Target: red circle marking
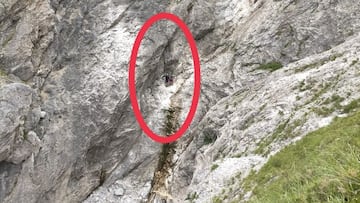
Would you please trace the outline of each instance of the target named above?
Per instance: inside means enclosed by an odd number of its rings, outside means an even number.
[[[169,143],[175,141],[183,135],[186,131],[190,125],[194,117],[197,107],[199,99],[200,93],[200,63],[196,43],[190,31],[184,22],[180,18],[173,14],[169,13],[158,13],[147,20],[143,26],[140,30],[137,36],[132,50],[129,67],[129,77],[128,81],[130,97],[131,104],[136,118],[140,126],[145,133],[152,139],[157,142],[162,143]],[[189,44],[191,49],[194,66],[194,88],[192,101],[190,109],[186,118],[183,124],[178,131],[171,135],[163,137],[156,134],[148,127],[142,116],[137,100],[136,91],[135,76],[135,72],[137,56],[140,45],[143,38],[147,30],[156,22],[163,19],[170,20],[177,24],[181,29],[185,36]]]

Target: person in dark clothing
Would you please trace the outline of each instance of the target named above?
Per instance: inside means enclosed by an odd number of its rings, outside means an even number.
[[[162,77],[162,78],[165,82],[166,85],[171,85],[173,81],[173,77],[171,76],[167,73],[165,73]]]

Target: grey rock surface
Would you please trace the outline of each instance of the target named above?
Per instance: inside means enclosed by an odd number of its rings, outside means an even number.
[[[0,202],[85,202],[89,203],[106,202],[208,202],[231,184],[231,178],[239,174],[244,178],[253,169],[259,169],[269,157],[287,145],[300,139],[307,133],[329,124],[335,116],[346,116],[337,108],[326,114],[319,114],[319,109],[332,105],[324,102],[335,95],[341,97],[343,106],[359,98],[360,5],[357,0],[294,1],[232,0],[219,1],[189,0],[170,1],[160,0],[139,1],[119,0],[93,0],[87,1],[65,0],[35,1],[17,0],[0,0]],[[161,145],[148,138],[139,127],[133,114],[128,94],[128,66],[132,46],[139,29],[150,16],[160,12],[172,12],[185,21],[196,40],[201,60],[201,97],[196,115],[188,131],[173,145]],[[171,119],[172,128],[178,127],[186,118],[193,94],[193,64],[189,45],[179,28],[171,21],[159,21],[148,30],[142,42],[137,59],[136,77],[138,101],[147,124],[157,134],[166,134],[170,110],[178,109]],[[175,76],[173,85],[165,86],[161,77],[165,72]],[[281,69],[274,71],[260,69],[270,62],[283,65]],[[280,125],[286,126],[287,133],[272,137]],[[238,187],[229,197],[229,202],[242,189]]]

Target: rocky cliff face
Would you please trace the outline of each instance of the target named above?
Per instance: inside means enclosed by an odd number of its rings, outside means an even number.
[[[154,0],[147,1],[105,0],[76,1],[72,0],[29,1],[23,0],[0,0],[0,202],[164,202],[209,202],[225,188],[233,176],[246,177],[250,170],[260,168],[270,156],[289,144],[303,137],[306,133],[326,125],[336,116],[345,116],[340,108],[359,98],[360,6],[357,0],[328,0],[318,1],[274,0],[176,1]],[[145,21],[154,14],[164,11],[174,13],[184,20],[194,35],[200,53],[202,82],[201,98],[195,119],[186,134],[175,143],[163,146],[149,139],[139,128],[130,106],[127,81],[130,52],[137,33]],[[190,105],[193,88],[193,67],[190,49],[184,36],[174,23],[161,20],[149,29],[139,51],[136,74],[138,98],[143,116],[152,130],[160,134],[174,131],[184,121]],[[166,87],[161,77],[164,72],[175,76],[174,84]],[[238,195],[234,192],[230,200]]]

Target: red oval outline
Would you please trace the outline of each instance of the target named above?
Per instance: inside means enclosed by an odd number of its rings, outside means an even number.
[[[129,76],[128,80],[130,99],[133,110],[136,118],[140,126],[145,133],[152,139],[157,142],[162,143],[169,143],[175,141],[182,136],[190,125],[195,115],[200,95],[200,85],[201,81],[200,74],[200,64],[198,52],[195,41],[190,31],[184,22],[180,18],[173,14],[162,12],[164,13],[159,13],[153,16],[147,20],[140,30],[136,38],[132,51],[130,59],[129,68]],[[192,103],[190,109],[186,118],[183,124],[178,131],[171,135],[170,136],[162,137],[156,134],[148,127],[143,118],[137,101],[136,91],[135,74],[136,63],[138,51],[140,46],[141,42],[145,35],[147,30],[156,22],[163,19],[166,19],[172,21],[178,25],[181,29],[185,36],[189,44],[191,49],[194,66],[194,87]]]

